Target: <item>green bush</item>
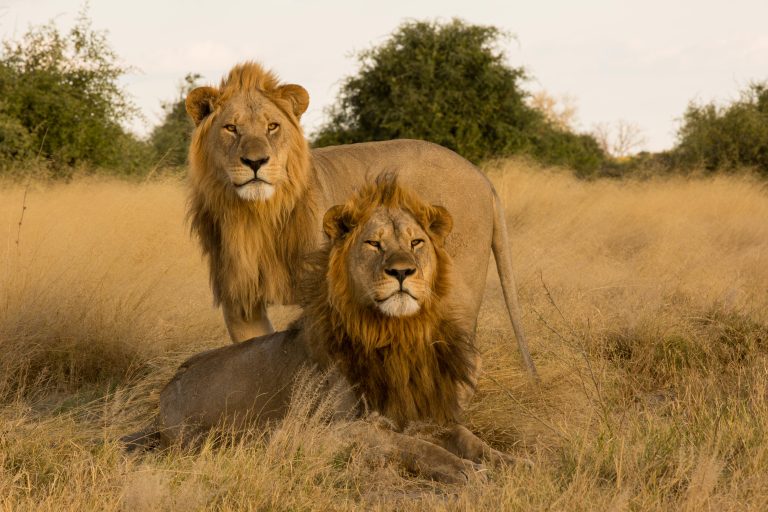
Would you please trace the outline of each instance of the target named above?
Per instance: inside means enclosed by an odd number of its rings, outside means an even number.
[[[751,84],[741,95],[740,99],[726,106],[719,106],[714,103],[702,104],[690,103],[684,115],[681,128],[678,133],[678,143],[673,152],[676,162],[681,165],[691,167],[702,167],[710,171],[732,169],[745,166],[754,168],[764,175],[768,176],[768,82]]]
[[[132,172],[145,168],[149,154],[144,144],[125,131],[122,124],[137,114],[117,80],[128,70],[118,63],[118,58],[109,46],[104,33],[94,31],[84,11],[72,29],[63,35],[53,23],[31,28],[19,41],[4,41],[0,60],[0,150],[7,164],[35,156],[49,162],[54,175],[66,175],[71,168],[83,166],[100,167]]]
[[[198,86],[197,82],[202,75],[190,73],[186,75],[182,84],[179,88],[178,97],[173,101],[163,103],[164,119],[159,125],[155,127],[150,135],[149,140],[154,152],[155,159],[159,165],[169,167],[181,167],[185,165],[187,160],[187,153],[194,125],[187,114],[185,106],[185,98],[190,91]]]
[[[20,121],[14,117],[7,115],[1,103],[0,106],[0,158],[3,162],[14,161],[27,161],[34,153],[34,138]]]
[[[606,156],[593,136],[586,134],[578,134],[546,125],[532,136],[533,146],[532,154],[537,159],[547,164],[569,167],[575,170],[577,175],[581,177],[594,177],[607,161]]]
[[[520,86],[527,76],[522,68],[511,68],[504,63],[504,53],[497,49],[502,32],[495,27],[471,25],[458,20],[442,24],[435,22],[408,22],[402,25],[381,45],[359,54],[360,69],[357,75],[347,78],[343,84],[336,105],[329,110],[330,120],[314,134],[313,144],[317,146],[398,138],[413,138],[429,140],[454,150],[474,162],[512,154],[529,153],[546,162],[573,166],[585,172],[593,171],[604,156],[591,136],[577,136],[557,129],[547,122],[543,114],[526,104],[527,93]]]

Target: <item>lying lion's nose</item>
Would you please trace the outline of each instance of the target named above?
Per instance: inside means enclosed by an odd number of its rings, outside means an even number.
[[[412,275],[416,272],[415,268],[408,266],[409,267],[399,266],[394,266],[383,270],[386,274],[396,278],[399,282],[401,286],[406,278]]]
[[[242,163],[252,169],[256,173],[260,167],[267,163],[269,159],[269,156],[263,158],[255,160],[250,159],[245,157],[241,157],[240,159]]]

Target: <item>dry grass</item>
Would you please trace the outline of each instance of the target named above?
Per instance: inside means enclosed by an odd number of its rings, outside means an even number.
[[[173,452],[140,458],[124,455],[115,439],[141,424],[151,412],[159,388],[186,355],[227,342],[223,325],[211,302],[205,270],[183,224],[184,185],[169,180],[135,185],[117,181],[80,180],[68,185],[31,184],[21,231],[17,231],[25,187],[6,184],[0,194],[0,465],[0,510],[202,510],[283,509],[298,510],[407,509],[414,510],[764,510],[768,505],[768,196],[765,185],[747,178],[629,182],[586,182],[518,162],[503,162],[488,169],[507,206],[525,322],[544,383],[538,388],[529,385],[520,369],[493,269],[479,325],[479,345],[484,355],[484,375],[467,421],[488,441],[537,461],[533,470],[499,470],[465,488],[452,488],[400,476],[390,467],[369,467],[334,428],[299,406],[270,438],[255,436],[196,454]],[[273,313],[280,328],[295,311],[282,307]]]

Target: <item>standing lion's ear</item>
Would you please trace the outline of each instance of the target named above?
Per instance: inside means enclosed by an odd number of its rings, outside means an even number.
[[[435,244],[441,246],[445,243],[445,239],[453,229],[453,220],[451,215],[446,208],[438,205],[432,205],[427,209],[426,216],[426,223],[425,227],[433,237]]]
[[[219,91],[212,87],[198,87],[188,93],[185,101],[186,111],[197,127],[205,118],[213,112],[214,108],[214,104],[219,95]]]
[[[349,233],[353,226],[350,213],[345,211],[344,205],[337,205],[330,208],[325,214],[323,220],[323,230],[332,242],[341,239]]]
[[[298,119],[307,110],[309,103],[309,94],[302,86],[294,84],[288,84],[279,87],[277,90],[281,97],[290,101],[294,114]]]

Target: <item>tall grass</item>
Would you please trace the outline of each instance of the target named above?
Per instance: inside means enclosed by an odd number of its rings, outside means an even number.
[[[393,467],[369,465],[338,429],[298,410],[271,437],[257,436],[193,454],[176,451],[142,457],[126,456],[115,439],[144,423],[156,405],[157,392],[183,358],[200,350],[228,343],[219,312],[212,308],[205,269],[184,224],[184,186],[179,181],[163,180],[142,184],[84,178],[69,184],[32,183],[28,188],[22,225],[18,228],[26,186],[7,184],[0,195],[0,510],[208,510],[271,509],[560,510],[764,510],[768,502],[768,189],[748,177],[583,182],[561,173],[507,160],[486,168],[505,201],[526,328],[543,381],[540,387],[532,386],[521,369],[493,268],[479,324],[478,341],[484,363],[479,389],[466,418],[471,427],[492,444],[535,460],[534,469],[495,469],[462,488],[446,487],[397,474]],[[275,308],[271,313],[280,328],[296,313],[293,308]]]

